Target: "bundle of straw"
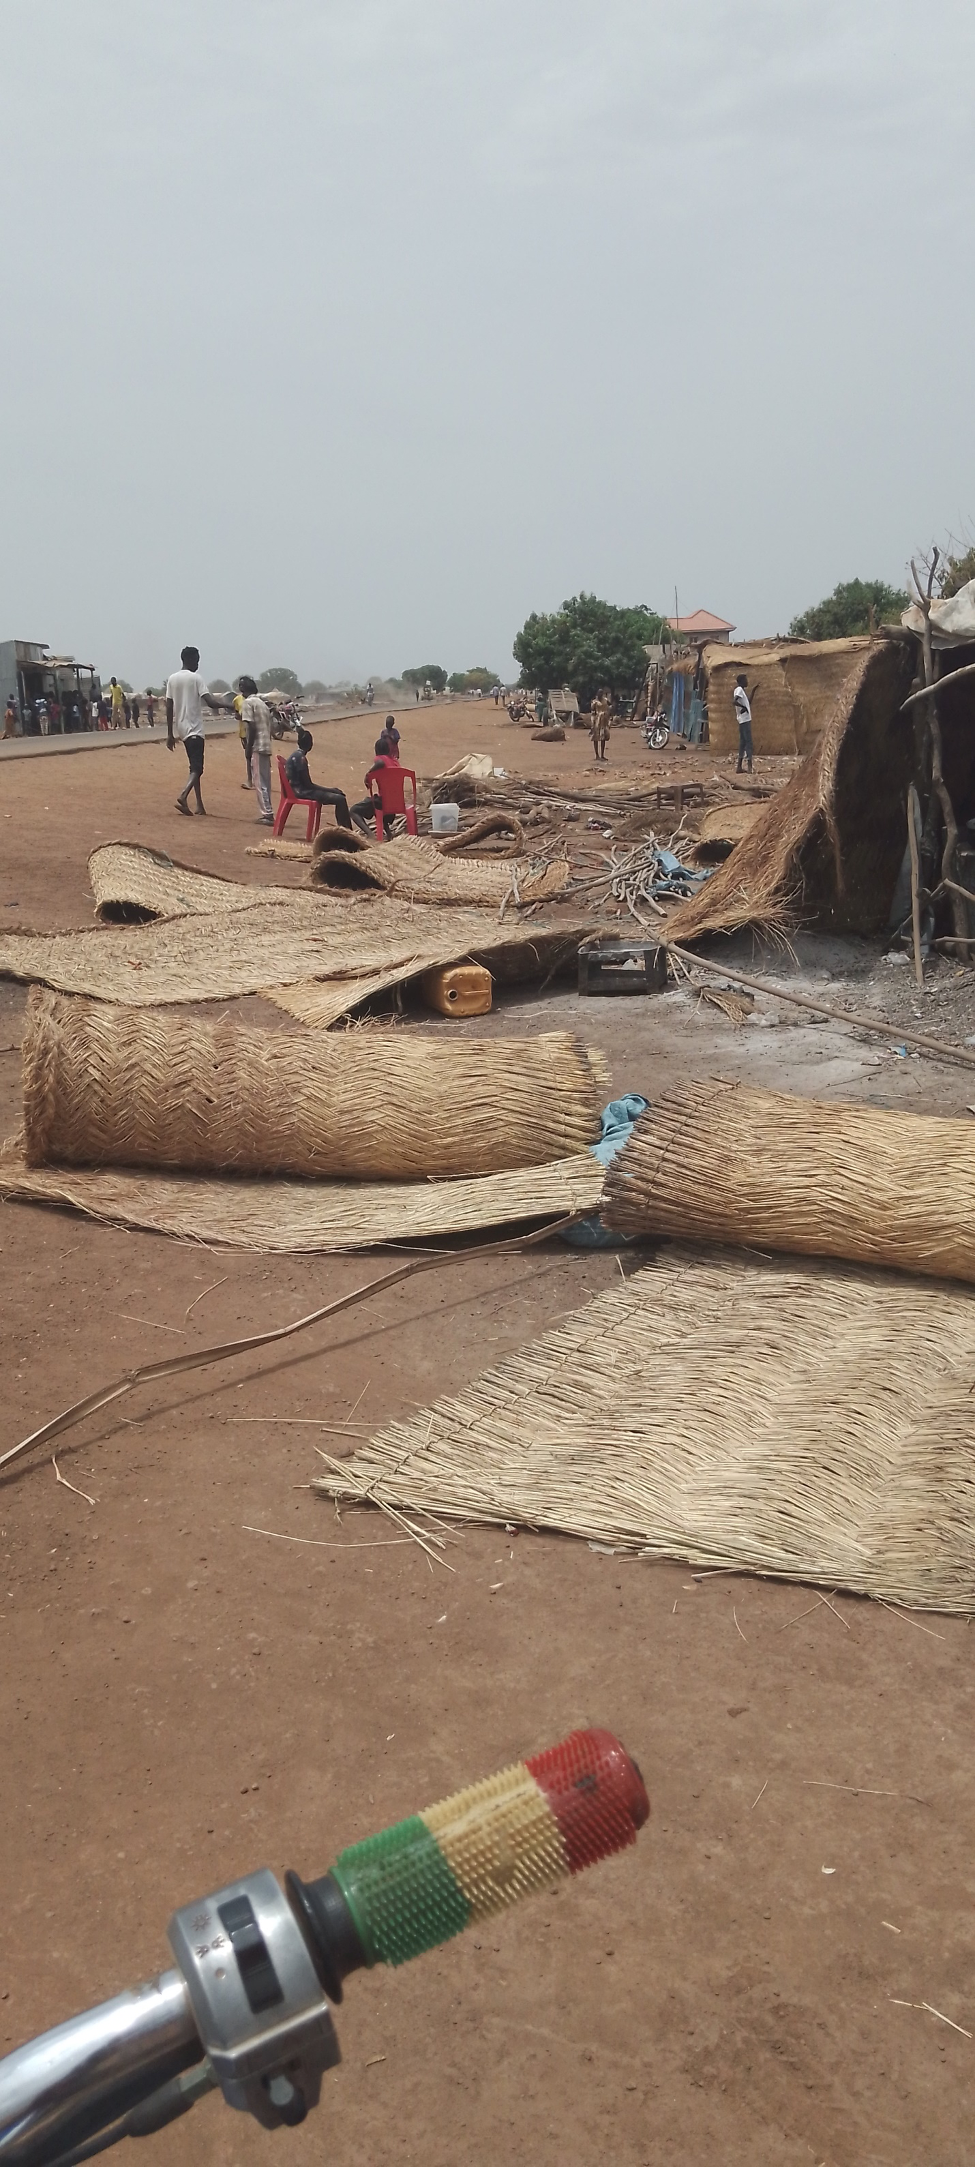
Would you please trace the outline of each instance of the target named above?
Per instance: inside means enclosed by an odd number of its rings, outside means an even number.
[[[25,1153],[28,1163],[121,1165],[384,1179],[467,1176],[534,1165],[580,1153],[599,1135],[597,1083],[600,1062],[567,1033],[520,1040],[443,1040],[428,1036],[265,1032],[165,1010],[132,1010],[66,998],[35,988],[29,999],[23,1050]]]
[[[974,1144],[972,1122],[802,1099],[711,1079],[668,1091],[637,1122],[627,1145],[610,1167],[601,1214],[609,1227],[634,1235],[672,1235],[755,1248],[831,1256],[972,1282],[974,1278]]]
[[[960,1612],[973,1605],[973,1296],[965,1289],[793,1258],[764,1260],[716,1251],[704,1256],[666,1247],[655,1261],[456,1393],[387,1426],[315,1485],[332,1497],[451,1518],[554,1529],[611,1547],[844,1588],[904,1604]]]

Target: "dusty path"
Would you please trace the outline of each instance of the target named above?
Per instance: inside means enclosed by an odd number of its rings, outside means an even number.
[[[304,1488],[317,1469],[314,1422],[373,1424],[466,1378],[619,1278],[618,1263],[550,1246],[529,1260],[469,1259],[389,1293],[274,1357],[209,1370],[91,1421],[63,1444],[60,1469],[94,1504],[60,1486],[43,1456],[2,1483],[5,1933],[2,2047],[159,1968],[170,1909],[248,1865],[321,1871],[341,1845],[585,1721],[618,1728],[644,1768],[653,1817],[634,1853],[398,1973],[358,1975],[338,2017],[346,2062],[325,2080],[323,2109],[300,2130],[269,2136],[213,2099],[166,2133],[112,2154],[119,2162],[947,2162],[971,2157],[971,2042],[914,2004],[928,2003],[972,2033],[971,1627],[836,1597],[834,1613],[807,1591],[598,1556],[573,1540],[468,1530],[441,1572],[364,1510],[337,1519]],[[297,1316],[383,1269],[368,1258],[269,1260],[196,1250],[26,1207],[4,1206],[4,1445],[130,1364]],[[248,878],[253,801],[240,790],[240,748],[226,739],[207,749],[208,820],[192,828],[171,809],[182,759],[153,746],[119,759],[10,764],[0,771],[0,925],[90,924],[86,852],[111,835],[143,839],[211,870]],[[774,1004],[740,1032],[686,998],[581,1004],[566,990],[526,993],[468,1029],[517,1031],[570,1020],[608,1050],[614,1089],[725,1069],[810,1091],[958,1110],[973,1096],[966,1074],[901,1059],[838,1027],[779,1023]],[[587,743],[540,747],[475,704],[403,722],[405,754],[422,773],[481,748],[524,772],[588,773]],[[370,757],[373,722],[323,726],[313,772],[355,787]],[[0,982],[0,1127],[17,1125],[20,990]],[[871,993],[882,969],[866,946],[806,943],[803,971],[856,974]]]

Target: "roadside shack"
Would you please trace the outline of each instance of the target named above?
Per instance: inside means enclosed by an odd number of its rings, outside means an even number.
[[[93,665],[77,663],[74,657],[51,655],[48,644],[12,639],[0,643],[0,707],[12,698],[18,716],[18,735],[37,734],[36,702],[45,700],[55,728],[63,732],[94,727],[97,704],[101,694],[101,679]]]

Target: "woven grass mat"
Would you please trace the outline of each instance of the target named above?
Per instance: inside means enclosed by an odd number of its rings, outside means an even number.
[[[375,886],[390,895],[430,903],[509,905],[529,904],[549,900],[565,892],[571,875],[567,858],[539,862],[491,859],[468,859],[455,855],[443,855],[436,844],[426,839],[405,835],[349,853],[341,848],[323,847],[313,855],[312,882],[342,889]],[[321,845],[331,845],[331,836],[319,838]]]
[[[590,928],[587,922],[556,929],[538,921],[498,923],[496,914],[405,906],[380,895],[350,900],[297,892],[277,902],[259,901],[240,919],[224,909],[204,915],[173,917],[152,923],[55,934],[0,935],[0,976],[44,983],[59,991],[79,993],[136,1007],[226,999],[321,980],[338,982],[333,991],[348,997],[329,1019],[363,998],[360,981],[385,973],[389,985],[432,967],[475,957],[504,977],[545,977],[563,952],[571,955]]]
[[[973,1605],[973,1298],[964,1288],[817,1263],[665,1248],[654,1262],[568,1318],[564,1324],[474,1380],[468,1389],[381,1431],[315,1486],[339,1500],[361,1498],[456,1519],[549,1528],[636,1552],[838,1587],[911,1606],[958,1613]]]
[[[28,1169],[17,1140],[8,1140],[0,1152],[0,1198],[62,1206],[113,1226],[152,1231],[217,1247],[287,1253],[360,1249],[594,1211],[601,1193],[603,1171],[590,1152],[529,1169],[457,1181],[401,1183],[315,1182],[162,1175],[140,1170]]]

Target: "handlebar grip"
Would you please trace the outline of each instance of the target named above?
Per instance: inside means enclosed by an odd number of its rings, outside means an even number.
[[[484,1921],[508,1905],[633,1843],[650,1810],[641,1774],[618,1740],[606,1730],[581,1730],[540,1754],[510,1767],[341,1852],[328,1876],[307,1886],[288,1876],[289,1893],[335,1990],[336,1978],[360,1965],[399,1964],[455,1936],[471,1923]]]

